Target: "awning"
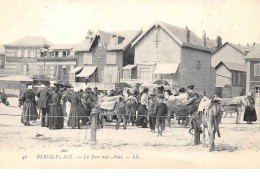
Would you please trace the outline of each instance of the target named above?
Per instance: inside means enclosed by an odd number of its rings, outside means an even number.
[[[138,65],[127,65],[122,68],[124,70],[128,69],[132,69],[136,67]]]
[[[76,67],[74,68],[68,72],[71,74],[74,74],[81,70],[83,67]]]
[[[88,77],[93,74],[97,67],[98,66],[84,66],[83,70],[77,75],[75,76],[78,77]]]
[[[47,52],[49,50],[45,48],[41,48],[40,51],[43,52]]]
[[[156,74],[175,74],[178,68],[179,64],[180,63],[176,63],[174,64],[157,64],[156,68],[154,72]]]

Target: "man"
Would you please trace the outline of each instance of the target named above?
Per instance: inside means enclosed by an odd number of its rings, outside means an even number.
[[[139,102],[141,98],[140,88],[139,90],[140,85],[138,82],[135,86],[135,88],[133,90],[133,94],[138,100]]]
[[[196,96],[196,95],[194,91],[193,92],[194,86],[195,85],[191,85],[189,86],[188,87],[188,91],[187,92],[189,100],[191,98],[197,97]]]
[[[39,98],[38,103],[38,107],[41,109],[42,113],[41,122],[41,126],[44,127],[44,126],[48,127],[48,120],[47,116],[48,118],[49,106],[49,101],[50,97],[52,94],[52,92],[50,88],[50,83],[48,80],[45,85],[45,88],[42,89],[35,95]]]
[[[89,77],[86,77],[82,80],[85,82],[81,84],[80,88],[83,90],[85,90],[87,88],[87,84],[88,84],[90,80]]]
[[[155,133],[155,131],[156,117],[154,115],[157,103],[156,98],[154,92],[150,93],[150,95],[148,107],[149,124],[150,126],[151,132]]]
[[[162,131],[165,130],[165,119],[168,113],[168,109],[166,104],[164,102],[164,97],[163,95],[159,95],[158,98],[158,103],[155,110],[154,114],[156,117],[156,125],[158,132],[157,136],[162,136]]]

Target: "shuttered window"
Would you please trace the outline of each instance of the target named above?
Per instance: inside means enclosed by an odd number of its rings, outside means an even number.
[[[260,76],[260,64],[254,64],[254,76]]]
[[[104,83],[117,83],[118,81],[118,67],[104,67],[103,80]]]
[[[107,55],[107,64],[116,64],[116,52],[108,52]]]

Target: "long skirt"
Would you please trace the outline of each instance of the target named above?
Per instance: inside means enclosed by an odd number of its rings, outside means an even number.
[[[37,120],[38,116],[37,110],[36,109],[36,105],[32,102],[27,102],[29,103],[24,103],[23,106],[22,116],[21,121],[23,124],[28,125],[30,121],[32,121]]]
[[[136,122],[136,125],[137,127],[142,126],[143,128],[147,128],[147,115],[146,117],[147,113],[147,107],[146,109],[145,105],[141,105],[141,103],[138,108],[138,114]]]
[[[83,111],[82,112],[82,107],[80,106],[75,106],[71,107],[71,108],[69,116],[68,125],[69,126],[73,128],[76,127],[80,128],[80,121]]]
[[[257,120],[257,117],[255,108],[252,109],[248,107],[248,108],[245,109],[244,118],[243,120],[248,122],[252,122]]]
[[[63,114],[63,116],[67,116],[66,107],[66,103],[62,104],[61,106]]]
[[[48,116],[49,124],[49,129],[62,129],[64,126],[64,118],[61,116],[63,116],[63,112],[61,106],[51,106],[49,112],[49,118]]]

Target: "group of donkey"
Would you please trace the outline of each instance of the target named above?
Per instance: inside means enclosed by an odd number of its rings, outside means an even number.
[[[179,99],[173,97],[166,102],[168,109],[168,114],[166,120],[167,126],[171,126],[170,122],[172,117],[175,116],[177,120],[179,116],[187,119],[186,123],[191,123],[192,116],[198,116],[201,122],[200,127],[202,128],[203,138],[203,144],[205,147],[205,142],[206,132],[207,130],[209,137],[209,150],[212,151],[214,150],[214,146],[215,134],[217,133],[220,138],[219,125],[222,118],[223,112],[228,112],[231,110],[236,110],[237,116],[236,123],[240,123],[239,122],[242,117],[242,114],[246,107],[250,105],[249,100],[247,96],[243,96],[237,97],[230,99],[224,99],[216,97],[209,99],[209,103],[202,111],[198,112],[199,105],[201,104],[203,99],[200,95],[196,94],[196,96],[190,100],[184,102],[183,100]],[[138,117],[138,108],[139,104],[138,100],[134,97],[127,98],[119,97],[117,98],[121,99],[116,102],[113,110],[109,111],[103,109],[99,110],[102,115],[115,115],[117,118],[117,122],[116,129],[120,128],[121,119],[123,122],[123,126],[125,130],[127,123],[132,122],[132,125],[134,125],[135,121]],[[229,102],[234,100],[236,102]]]

